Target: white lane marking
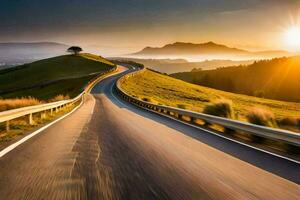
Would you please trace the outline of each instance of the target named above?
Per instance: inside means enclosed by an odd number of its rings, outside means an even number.
[[[77,152],[74,153],[75,155],[73,159],[72,165],[69,176],[71,179],[74,170],[76,161],[78,156],[79,156],[79,153]],[[75,141],[76,142],[72,145],[75,146],[73,145],[77,142]]]
[[[11,151],[20,145],[36,135],[48,128],[56,123],[60,121],[74,112],[83,105],[83,100],[79,105],[70,112],[57,119],[50,123],[44,126],[28,135],[16,142],[7,147],[1,151],[0,152],[0,158],[7,154],[7,153]],[[93,97],[94,104],[93,108],[91,112],[91,114],[93,114],[96,102],[95,98]],[[116,74],[112,74],[110,75],[109,75],[100,80],[98,83],[107,78]],[[92,89],[97,85],[96,83]]]
[[[195,128],[209,133],[220,137],[231,141],[248,147],[265,153],[287,160],[293,162],[297,164],[300,164],[300,161],[295,160],[287,157],[270,152],[269,151],[258,148],[245,143],[232,139],[222,135],[206,129],[200,127],[183,121],[179,120],[167,115],[165,115],[161,113],[156,112],[151,110],[140,108],[141,109],[149,111],[153,113],[155,113],[168,118],[184,124],[190,126],[194,127]]]
[[[207,130],[198,126],[193,125],[174,118],[170,116],[159,113],[152,110],[144,109],[146,108],[141,108],[137,106],[134,106],[138,109],[149,111],[153,113],[160,114],[158,115],[163,116],[176,121],[184,124],[195,128],[203,131],[214,135],[222,138],[239,144],[256,150],[277,157],[293,162],[297,164],[300,164],[300,161],[299,161],[273,153],[266,150],[261,149],[250,145],[233,139],[229,138],[214,132],[209,130]],[[110,88],[110,92],[111,94],[114,98],[116,100],[121,104],[126,107],[129,107],[125,103],[120,101],[118,97],[116,97],[113,93],[113,88],[114,84],[112,84]],[[130,103],[129,103],[127,104],[134,105]]]
[[[119,100],[119,98],[114,95],[113,92],[113,87],[117,82],[118,81],[117,79],[114,83],[114,85],[113,83],[110,87],[110,92],[114,99],[116,100],[125,107],[128,107],[128,105],[127,105],[123,102]],[[128,73],[124,74],[125,75],[126,75],[131,72],[130,70]],[[131,103],[130,105],[132,105]]]
[[[192,127],[203,131],[217,136],[225,139],[239,144],[265,153],[287,160],[293,162],[297,164],[300,164],[300,161],[299,161],[273,153],[266,150],[261,149],[250,145],[233,139],[227,137],[214,132],[209,130],[207,130],[198,126],[191,124],[188,123],[174,118],[170,116],[166,115],[150,110],[138,107],[137,105],[136,107],[143,110],[149,111],[153,113],[158,114],[161,116],[163,116],[173,120],[184,124]],[[123,105],[127,107],[127,105],[122,102],[119,101],[116,96],[112,93],[112,95],[115,99]],[[129,104],[132,105],[134,104]],[[112,88],[111,91],[112,92]]]
[[[30,134],[26,136],[20,140],[13,144],[12,144],[1,151],[0,152],[0,158],[7,154],[7,153],[11,151],[20,145],[36,135],[40,133],[51,126],[65,118],[74,112],[82,106],[83,102],[83,100],[79,105],[70,112],[57,119],[50,123],[44,126]]]
[[[100,157],[101,150],[99,144],[99,142],[97,142],[96,143],[98,152],[97,153],[97,157],[95,161],[95,163],[97,163]],[[97,141],[99,140],[98,135],[97,137]]]

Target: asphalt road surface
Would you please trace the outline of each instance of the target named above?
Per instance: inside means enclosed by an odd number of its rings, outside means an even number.
[[[152,199],[240,199],[295,200],[300,198],[300,165],[227,140],[162,116],[142,110],[128,104],[117,97],[113,90],[114,84],[119,74],[108,78],[96,85],[92,91],[93,95],[88,95],[83,106],[66,118],[47,129],[7,154],[0,159],[0,199],[6,200],[17,199],[59,199],[131,199],[135,200]]]

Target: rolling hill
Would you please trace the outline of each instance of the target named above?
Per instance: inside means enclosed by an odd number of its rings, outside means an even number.
[[[147,56],[151,57],[157,56],[155,57],[163,56],[167,57],[168,56],[173,56],[171,57],[177,56],[178,58],[182,57],[182,58],[190,56],[192,57],[199,56],[218,59],[222,58],[247,59],[254,59],[269,58],[286,56],[290,56],[291,53],[284,51],[279,50],[279,51],[274,50],[272,51],[263,51],[253,52],[241,49],[229,47],[225,45],[219,44],[212,42],[203,43],[199,44],[178,42],[172,44],[168,44],[162,47],[147,47],[138,52],[131,55],[134,56]]]
[[[213,88],[226,91],[254,96],[262,97],[279,100],[298,102],[300,102],[300,56],[294,56],[296,57],[278,58],[270,60],[259,61],[247,66],[229,67],[212,70],[193,72],[174,73],[171,76],[188,82]]]
[[[11,98],[31,96],[40,99],[48,99],[60,94],[73,97],[81,92],[83,87],[87,84],[89,80],[96,76],[100,72],[106,71],[114,67],[114,65],[102,57],[89,54],[82,54],[78,56],[67,55],[50,58],[19,66],[7,69],[0,70],[0,98]]]
[[[235,114],[239,120],[245,121],[247,113],[255,108],[261,108],[274,114],[276,120],[287,119],[291,118],[300,119],[300,103],[296,103],[273,100],[261,98],[238,94],[223,91],[197,85],[188,83],[150,70],[146,70],[136,75],[129,77],[122,82],[121,86],[128,94],[140,99],[157,104],[158,104],[182,108],[198,112],[202,112],[205,107],[218,100],[224,99],[232,102],[232,106]]]

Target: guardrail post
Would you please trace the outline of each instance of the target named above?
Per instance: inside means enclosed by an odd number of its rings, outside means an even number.
[[[196,118],[192,117],[190,117],[190,123],[196,124]]]
[[[28,122],[31,126],[32,125],[34,124],[33,119],[32,113],[28,115]]]
[[[251,142],[261,144],[259,143],[264,143],[262,142],[266,139],[265,138],[255,135],[251,134],[250,137]]]
[[[228,128],[225,127],[224,131],[226,134],[233,135],[235,132],[235,130]]]
[[[284,144],[284,147],[288,153],[296,154],[299,153],[299,147],[293,146],[295,145],[288,144]]]
[[[40,118],[43,119],[47,118],[46,117],[46,111],[42,111],[40,114]]]
[[[235,122],[235,120],[220,119],[213,116],[208,117],[205,115],[194,113],[187,111],[185,112],[180,109],[172,108],[170,113],[168,107],[160,106],[161,104],[156,105],[158,106],[149,105],[145,101],[145,103],[137,98],[133,96],[132,97],[125,94],[122,89],[119,88],[118,84],[122,83],[126,80],[135,74],[130,74],[123,77],[119,80],[116,88],[120,96],[134,104],[139,105],[137,106],[142,107],[156,111],[158,113],[164,113],[173,116],[178,119],[206,128],[211,129],[225,133],[235,137],[240,137],[241,139],[245,139],[245,137],[253,142],[258,143],[266,143],[268,140],[281,141],[279,144],[274,144],[274,146],[281,148],[287,151],[294,152],[299,152],[300,137],[296,137],[292,136],[287,132],[285,132],[271,128],[263,127],[253,127],[251,124],[242,122]],[[282,136],[278,136],[277,132],[283,135]]]
[[[6,121],[6,132],[9,132],[10,130],[10,121]]]
[[[203,125],[205,128],[209,128],[212,124],[208,122],[206,122],[205,120]]]
[[[53,116],[53,108],[51,108],[50,111],[50,115]]]

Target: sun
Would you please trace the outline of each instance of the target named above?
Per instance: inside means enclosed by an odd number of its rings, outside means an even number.
[[[295,50],[300,50],[300,26],[296,26],[292,27],[288,28],[288,29],[285,33],[285,41],[287,45],[291,48]]]

